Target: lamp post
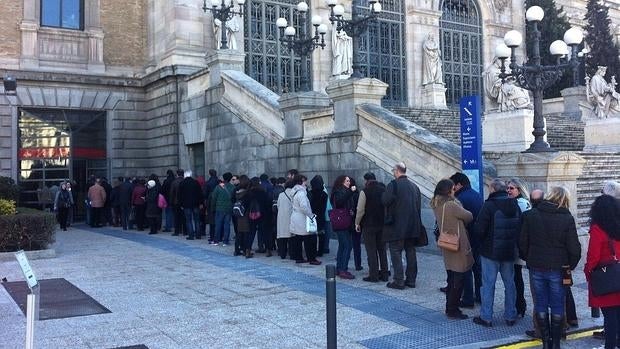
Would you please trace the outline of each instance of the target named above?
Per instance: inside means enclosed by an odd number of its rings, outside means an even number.
[[[550,53],[557,58],[555,65],[541,65],[540,42],[541,33],[538,29],[538,23],[544,18],[544,11],[538,6],[531,6],[526,12],[526,20],[532,24],[534,41],[532,52],[526,63],[520,65],[516,63],[515,50],[522,42],[523,38],[520,32],[513,30],[506,33],[504,37],[504,43],[497,46],[495,52],[497,57],[501,60],[500,77],[504,79],[512,76],[520,86],[533,92],[534,108],[533,133],[535,140],[525,152],[547,152],[554,151],[544,139],[545,132],[545,121],[543,115],[543,91],[554,84],[562,77],[564,70],[572,69],[573,75],[573,86],[578,86],[578,73],[577,68],[579,64],[577,56],[577,46],[583,41],[583,32],[578,28],[573,27],[566,31],[562,40],[556,40],[550,46]],[[506,72],[505,60],[510,57],[510,72]],[[570,60],[564,57],[568,55],[568,46],[572,47]]]
[[[337,3],[337,0],[327,0],[327,4],[330,8],[330,20],[332,24],[336,23],[336,30],[339,32],[343,30],[352,38],[352,52],[353,56],[352,65],[353,71],[350,77],[350,79],[362,78],[363,77],[360,71],[360,64],[358,55],[359,47],[359,36],[365,33],[370,23],[375,21],[382,8],[381,4],[375,0],[369,0],[370,8],[370,13],[366,16],[360,16],[357,12],[357,2],[360,0],[352,0],[351,19],[344,19],[344,14],[345,10],[343,6]]]
[[[278,18],[276,24],[280,32],[280,41],[301,58],[301,67],[300,90],[305,92],[310,90],[308,66],[306,62],[309,55],[315,48],[319,47],[324,48],[325,44],[324,36],[327,31],[327,25],[322,23],[321,17],[317,15],[311,18],[311,23],[314,28],[314,32],[313,36],[308,35],[307,30],[307,18],[308,4],[302,1],[297,4],[297,9],[300,14],[300,31],[298,34],[293,26],[288,26],[286,18]],[[292,87],[294,90],[294,83]]]
[[[232,0],[203,0],[203,6],[202,8],[204,12],[210,11],[213,16],[213,20],[220,20],[221,44],[220,49],[228,49],[228,44],[226,34],[226,22],[232,19],[236,15],[243,16],[243,5],[245,4],[245,0],[236,0],[236,2],[239,6],[239,10],[235,12],[234,8],[235,4],[233,4]]]

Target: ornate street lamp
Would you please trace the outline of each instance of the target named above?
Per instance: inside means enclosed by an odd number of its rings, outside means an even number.
[[[204,12],[211,11],[213,16],[213,20],[220,20],[221,44],[220,49],[228,49],[226,34],[226,22],[232,19],[236,15],[243,16],[243,7],[245,3],[245,0],[236,0],[236,2],[239,6],[239,10],[235,12],[234,8],[235,4],[233,4],[232,0],[203,0],[203,6],[202,8]]]
[[[297,3],[297,9],[300,14],[300,32],[296,34],[296,29],[292,26],[288,26],[286,18],[278,18],[276,24],[280,32],[280,41],[301,58],[300,90],[305,92],[310,90],[309,77],[309,73],[307,63],[307,58],[312,51],[318,47],[325,48],[325,43],[324,36],[327,31],[327,25],[322,23],[321,17],[317,15],[311,18],[311,22],[314,29],[314,35],[310,36],[307,32],[307,17],[308,5],[304,2]],[[294,83],[292,87],[294,90]]]
[[[352,65],[353,71],[350,77],[352,79],[361,78],[363,77],[360,71],[359,52],[359,36],[365,33],[370,23],[376,21],[378,13],[380,13],[382,9],[381,4],[375,0],[369,0],[370,8],[370,13],[366,16],[359,16],[357,12],[357,4],[359,0],[352,0],[351,19],[345,19],[343,17],[345,10],[342,5],[337,4],[337,0],[327,0],[327,4],[330,8],[330,20],[332,24],[336,23],[336,29],[339,33],[343,29],[352,39],[352,52],[353,56]]]
[[[500,77],[503,79],[512,76],[520,86],[533,92],[534,108],[533,134],[536,139],[525,152],[547,152],[554,151],[544,139],[545,132],[545,121],[543,115],[543,91],[557,82],[562,76],[565,70],[572,69],[573,77],[573,86],[578,86],[578,68],[577,48],[583,39],[583,32],[578,28],[573,27],[566,31],[562,40],[556,40],[550,46],[550,53],[558,58],[555,65],[542,65],[540,54],[540,38],[541,34],[538,28],[538,23],[544,18],[544,11],[538,6],[531,6],[526,12],[526,18],[533,26],[533,34],[534,40],[532,52],[526,63],[520,65],[516,63],[515,50],[522,42],[523,38],[520,32],[513,30],[506,33],[504,37],[504,43],[497,46],[495,52],[496,56],[502,60]],[[510,57],[509,67],[511,71],[507,73],[505,69],[505,60]],[[563,58],[568,56],[568,46],[571,47],[571,59]]]

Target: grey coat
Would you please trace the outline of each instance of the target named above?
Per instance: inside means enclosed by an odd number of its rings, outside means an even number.
[[[406,176],[402,176],[390,182],[382,196],[382,202],[387,211],[387,214],[391,214],[394,218],[393,224],[384,226],[383,233],[383,240],[387,242],[415,238],[419,238],[422,226],[421,219],[421,195],[418,186],[412,182]],[[396,192],[394,187],[396,184],[397,187]]]

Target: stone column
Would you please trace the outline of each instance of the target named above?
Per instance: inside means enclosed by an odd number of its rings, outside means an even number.
[[[313,91],[308,92],[288,93],[282,95],[279,100],[280,108],[284,116],[285,132],[285,140],[304,138],[302,116],[306,112],[328,107],[330,104],[330,99],[326,94]]]
[[[579,120],[582,118],[582,112],[580,107],[580,103],[586,103],[586,93],[585,86],[578,86],[576,87],[572,87],[561,90],[561,94],[563,98],[564,102],[564,110],[563,115],[569,117]]]
[[[513,153],[500,157],[495,163],[498,177],[506,179],[517,177],[528,183],[530,191],[533,189],[541,189],[547,194],[552,186],[564,186],[570,191],[570,210],[573,215],[577,215],[577,179],[582,173],[586,160],[575,152],[551,152],[549,153]]]
[[[38,39],[39,21],[37,15],[36,6],[37,8],[36,0],[24,0],[23,15],[23,19],[20,25],[21,35],[21,45],[20,68],[36,68],[39,66]]]
[[[225,70],[231,70],[244,71],[245,58],[245,54],[236,50],[215,50],[206,57],[206,63],[209,70],[211,86],[218,85],[221,81],[221,72]]]
[[[497,111],[485,113],[482,125],[483,138],[483,151],[498,152],[508,152],[525,151],[534,140],[534,136],[532,135],[534,114],[532,109],[516,109],[518,110],[501,112]],[[547,140],[547,134],[543,139]]]
[[[381,105],[381,99],[385,96],[388,85],[380,80],[372,78],[365,78],[361,79],[356,79],[338,80],[332,81],[325,90],[334,103],[334,133],[356,131],[359,129],[358,124],[358,118],[356,112],[356,106],[360,104],[367,103]]]

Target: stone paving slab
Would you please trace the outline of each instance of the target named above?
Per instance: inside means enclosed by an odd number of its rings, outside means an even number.
[[[259,254],[253,259],[232,256],[232,247],[210,246],[205,239],[192,241],[163,234],[153,235],[110,228],[91,229],[84,227],[57,233],[56,259],[31,261],[38,278],[64,277],[109,309],[112,313],[71,319],[49,320],[37,323],[36,343],[43,348],[107,348],[143,344],[151,348],[267,348],[325,348],[325,298],[324,266],[299,265],[276,257],[266,258]],[[482,328],[469,320],[460,321],[450,320],[443,315],[446,297],[437,290],[446,283],[441,257],[435,254],[418,253],[419,271],[417,288],[403,291],[387,289],[384,284],[372,284],[361,281],[364,271],[354,273],[359,278],[349,281],[338,280],[338,343],[341,348],[436,348],[446,347],[473,348],[489,347],[525,339],[523,332],[532,324],[528,316],[513,327],[506,327],[501,319],[503,290],[499,281],[496,293],[496,326],[491,329]],[[0,314],[0,339],[0,348],[18,348],[24,345],[25,319],[5,291],[0,287]],[[573,290],[582,327],[601,324],[602,320],[589,319],[589,308],[585,307],[586,291],[576,286]],[[15,261],[0,262],[0,277],[5,276],[11,281],[21,280],[21,273]],[[321,259],[327,263],[335,263],[336,242],[332,240],[331,253]],[[583,274],[578,272],[575,276],[576,285],[583,283]],[[479,310],[466,310],[467,315],[476,316]]]

